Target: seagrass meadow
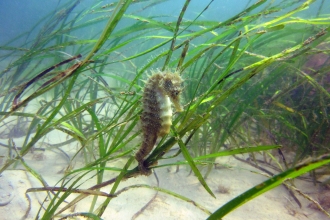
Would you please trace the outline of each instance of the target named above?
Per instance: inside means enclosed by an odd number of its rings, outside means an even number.
[[[25,10],[16,0],[10,3],[0,2],[0,215],[2,219],[244,219],[330,219],[330,0],[179,0],[94,0],[53,0],[42,4],[33,0]],[[19,20],[26,13],[29,19]],[[149,150],[140,149],[148,144]]]

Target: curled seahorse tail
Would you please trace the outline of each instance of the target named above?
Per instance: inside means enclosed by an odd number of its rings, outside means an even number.
[[[147,134],[149,135],[145,135],[144,138],[142,145],[139,150],[135,155],[135,157],[139,164],[139,168],[142,173],[146,175],[149,175],[150,173],[144,163],[144,159],[152,150],[155,144],[157,139],[157,135],[155,134]]]

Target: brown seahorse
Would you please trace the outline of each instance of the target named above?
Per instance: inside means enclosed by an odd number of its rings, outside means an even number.
[[[140,118],[142,127],[143,137],[142,145],[136,154],[135,157],[139,164],[139,169],[143,175],[150,175],[151,172],[144,163],[144,159],[152,150],[156,142],[158,137],[161,137],[169,133],[172,122],[172,114],[171,101],[174,105],[176,111],[181,112],[182,108],[180,104],[180,98],[182,79],[177,73],[172,73],[168,71],[162,72],[158,71],[151,76],[150,76],[145,85],[143,96],[143,111]]]

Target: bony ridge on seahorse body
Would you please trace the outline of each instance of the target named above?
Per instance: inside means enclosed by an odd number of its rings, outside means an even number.
[[[145,85],[142,102],[143,104],[143,110],[140,118],[142,127],[143,139],[142,145],[136,154],[135,157],[139,164],[138,167],[142,174],[150,176],[151,172],[144,163],[144,159],[152,150],[156,142],[158,137],[162,137],[170,132],[170,128],[172,124],[172,113],[171,102],[173,103],[177,112],[181,112],[183,110],[180,102],[180,94],[182,90],[181,83],[182,85],[182,79],[178,73],[172,73],[168,71],[161,72],[160,70],[151,75]]]

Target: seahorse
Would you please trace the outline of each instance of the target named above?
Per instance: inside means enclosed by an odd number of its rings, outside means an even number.
[[[172,73],[169,71],[162,72],[158,71],[151,75],[145,85],[142,102],[143,111],[140,117],[142,127],[143,139],[142,145],[136,154],[135,157],[139,164],[138,166],[140,171],[143,175],[149,175],[152,173],[145,164],[144,159],[152,150],[156,142],[158,137],[162,137],[170,132],[170,128],[172,124],[172,113],[171,102],[173,103],[177,112],[181,112],[183,109],[180,103],[180,94],[182,90],[181,83],[182,85],[182,79],[178,73]]]

